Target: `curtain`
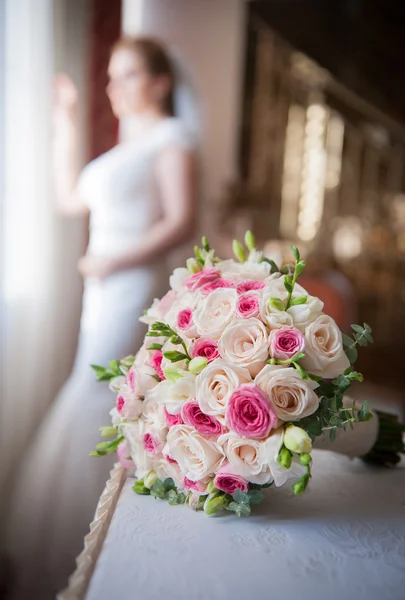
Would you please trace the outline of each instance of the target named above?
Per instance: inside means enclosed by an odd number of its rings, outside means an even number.
[[[5,95],[5,142],[4,193],[0,256],[2,279],[0,314],[3,329],[1,339],[2,394],[0,408],[0,484],[4,484],[10,474],[17,469],[27,443],[67,375],[73,361],[80,312],[81,282],[75,267],[78,258],[82,252],[84,223],[63,223],[53,210],[51,157],[52,111],[51,83],[55,65],[59,66],[76,40],[66,43],[67,37],[66,8],[84,4],[78,1],[56,0],[5,0]]]

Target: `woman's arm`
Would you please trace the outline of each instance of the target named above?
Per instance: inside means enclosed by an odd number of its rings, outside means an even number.
[[[86,256],[79,261],[79,269],[83,276],[104,278],[111,273],[137,267],[148,263],[183,241],[192,234],[195,222],[196,186],[195,159],[193,154],[177,147],[167,148],[159,157],[156,170],[156,176],[162,204],[163,217],[145,231],[140,240],[127,252],[119,256],[110,259]]]
[[[72,216],[86,214],[89,208],[77,198],[76,187],[80,170],[77,110],[77,91],[72,81],[65,74],[60,74],[55,79],[54,137],[53,141],[54,183],[58,211],[66,215]]]

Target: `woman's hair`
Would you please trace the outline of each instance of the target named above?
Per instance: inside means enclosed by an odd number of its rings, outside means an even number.
[[[169,56],[161,42],[151,37],[138,37],[124,36],[117,41],[113,46],[111,50],[111,54],[120,49],[128,49],[133,51],[140,56],[148,73],[153,76],[165,76],[169,78],[171,82],[171,87],[163,101],[163,109],[166,114],[170,116],[174,116],[174,98],[175,74]]]

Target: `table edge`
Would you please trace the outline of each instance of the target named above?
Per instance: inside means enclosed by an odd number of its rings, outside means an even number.
[[[82,551],[76,559],[76,569],[69,578],[67,587],[57,594],[57,600],[83,600],[85,596],[96,564],[102,548],[114,511],[126,477],[126,471],[120,463],[116,463],[110,473],[110,477],[101,495],[96,509],[94,518],[90,525],[90,530],[84,539],[84,547]]]

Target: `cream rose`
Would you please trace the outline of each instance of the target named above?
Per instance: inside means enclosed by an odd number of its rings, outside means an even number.
[[[236,306],[238,298],[238,295],[235,289],[228,289],[220,288],[210,293],[207,297],[200,301],[198,308],[193,312],[193,320],[199,335],[218,339],[224,330],[231,322],[235,315]]]
[[[316,375],[331,379],[336,377],[349,367],[350,363],[344,351],[341,332],[334,320],[329,315],[321,315],[316,320],[309,324],[305,330],[305,357],[302,361],[302,366],[308,371]]]
[[[176,460],[184,476],[192,481],[197,481],[215,473],[220,467],[224,459],[224,454],[221,446],[217,443],[207,439],[197,432],[193,426],[185,425],[175,425],[168,431],[166,447],[162,450],[164,455],[169,455],[172,459]]]
[[[227,327],[220,338],[218,347],[221,356],[232,365],[247,368],[253,377],[262,369],[265,364],[269,354],[269,333],[262,321],[256,318],[248,318],[250,319],[238,320]]]
[[[197,377],[196,382],[196,398],[202,411],[207,414],[216,417],[223,425],[225,422],[225,412],[229,399],[236,388],[243,383],[251,383],[252,380],[248,370],[241,367],[232,366],[223,359],[216,359],[206,367],[203,370]]]
[[[297,421],[315,412],[319,405],[319,399],[314,391],[319,384],[309,379],[303,380],[297,370],[292,367],[283,367],[274,365],[266,365],[255,379],[255,383],[268,395],[270,403],[278,418],[283,421]]]
[[[227,459],[236,474],[241,476],[251,483],[263,485],[272,481],[272,476],[268,462],[268,456],[266,442],[257,440],[239,437],[234,434],[229,433],[223,435],[218,438],[218,443],[222,445]]]
[[[185,375],[174,382],[166,380],[159,383],[148,395],[148,402],[151,401],[156,402],[165,406],[169,414],[175,415],[180,414],[182,406],[189,400],[195,398],[195,386],[196,376],[190,373],[185,372]]]

